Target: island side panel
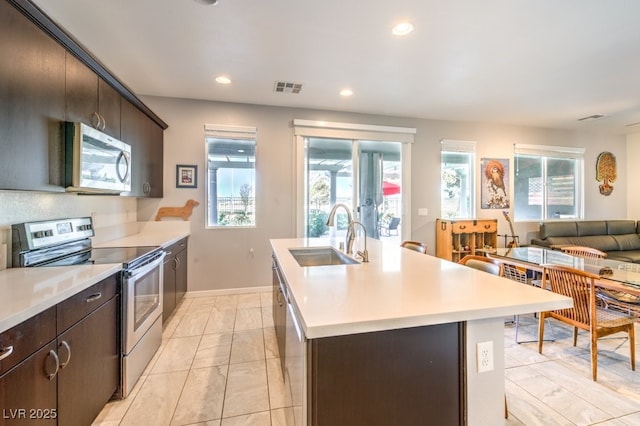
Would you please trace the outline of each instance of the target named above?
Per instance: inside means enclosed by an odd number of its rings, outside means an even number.
[[[466,358],[467,422],[469,426],[504,425],[505,393],[505,381],[504,370],[505,366],[504,343],[504,317],[467,321],[466,326]],[[494,367],[492,371],[478,373],[477,360],[477,343],[493,341],[493,359]]]
[[[426,418],[430,424],[453,425],[464,424],[464,323],[450,323],[437,325],[315,339],[308,341],[308,424],[313,426],[346,425],[355,426],[424,424]]]

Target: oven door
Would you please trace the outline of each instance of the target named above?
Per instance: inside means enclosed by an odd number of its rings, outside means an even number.
[[[123,311],[124,331],[123,336],[124,340],[123,344],[125,356],[131,351],[162,313],[163,281],[163,261],[165,254],[163,254],[152,262],[133,270],[124,272],[123,287],[123,299],[124,307]]]

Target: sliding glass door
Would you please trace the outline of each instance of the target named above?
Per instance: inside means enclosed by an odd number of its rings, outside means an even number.
[[[354,215],[354,219],[363,224],[369,237],[395,240],[399,242],[401,238],[402,196],[402,144],[398,142],[376,141],[306,137],[304,141],[304,237],[343,236],[346,232],[348,222],[346,213],[343,208],[337,211],[336,226],[330,229],[326,225],[328,214],[332,206],[337,203],[345,204]]]

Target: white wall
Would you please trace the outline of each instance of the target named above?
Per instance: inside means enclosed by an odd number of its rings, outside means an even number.
[[[585,147],[585,207],[587,219],[625,218],[627,213],[627,196],[626,163],[618,161],[618,180],[610,197],[600,196],[595,178],[595,160],[602,150],[612,151],[620,160],[626,153],[626,137],[593,132],[587,127],[580,132],[476,123],[403,118],[336,112],[154,97],[140,98],[170,126],[165,133],[164,162],[164,200],[140,199],[138,205],[138,220],[153,220],[158,206],[180,206],[190,197],[202,203],[195,209],[191,221],[191,235],[189,247],[189,291],[198,291],[270,285],[270,255],[269,238],[295,237],[295,162],[292,124],[293,118],[418,128],[412,151],[412,238],[426,242],[431,254],[435,253],[435,223],[440,207],[440,139],[477,140],[477,163],[482,158],[509,158],[513,164],[513,143]],[[256,189],[257,225],[254,229],[205,229],[205,156],[203,127],[204,123],[254,126],[258,128],[257,175]],[[175,189],[175,168],[176,164],[198,164],[198,189]],[[502,217],[501,210],[482,210],[478,208],[478,218],[495,218],[499,220],[499,233],[508,233],[508,226]],[[529,241],[538,227],[537,223],[516,224],[516,232],[523,242]],[[429,217],[417,216],[417,209],[424,207],[429,208]]]
[[[627,136],[627,140],[626,161],[619,157],[617,159],[618,167],[621,163],[625,163],[627,167],[627,175],[618,174],[620,180],[621,178],[630,183],[627,187],[627,191],[626,195],[627,201],[627,216],[629,219],[640,220],[640,193],[635,185],[640,184],[640,167],[638,167],[638,160],[640,157],[640,133],[636,133]]]

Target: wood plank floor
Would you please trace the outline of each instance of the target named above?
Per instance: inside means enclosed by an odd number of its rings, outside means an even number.
[[[127,400],[109,402],[93,425],[147,425],[276,426],[285,424],[285,399],[271,312],[271,293],[259,293],[184,299],[164,328],[162,346]],[[545,342],[542,355],[538,354],[536,342],[516,344],[514,340],[516,330],[513,324],[505,323],[505,373],[509,418],[503,422],[507,425],[640,425],[640,373],[630,371],[627,339],[614,336],[599,340],[599,360],[598,383],[591,380],[589,341],[587,333],[580,333],[577,347],[572,346],[571,329],[551,319],[556,338],[555,342]],[[537,322],[533,315],[520,316],[519,341],[536,340]],[[550,327],[546,326],[547,338],[551,337]]]

